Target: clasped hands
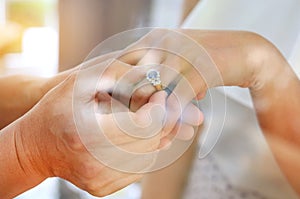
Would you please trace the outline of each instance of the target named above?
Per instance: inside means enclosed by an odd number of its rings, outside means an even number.
[[[203,120],[202,112],[190,101],[204,97],[208,88],[223,85],[240,85],[246,87],[252,71],[247,70],[243,67],[233,70],[229,70],[229,64],[223,59],[223,55],[231,56],[239,55],[226,52],[234,48],[226,48],[224,41],[220,38],[220,44],[209,43],[215,38],[219,38],[218,34],[206,32],[199,34],[195,31],[189,31],[188,36],[181,32],[156,29],[150,32],[136,42],[130,45],[121,51],[114,52],[94,58],[75,68],[64,73],[67,78],[49,91],[20,121],[20,128],[26,133],[22,135],[18,133],[19,140],[16,144],[22,146],[22,151],[19,151],[19,158],[25,168],[41,181],[52,176],[62,177],[70,182],[96,196],[103,196],[111,193],[141,178],[143,173],[149,171],[156,159],[158,151],[172,144],[175,135],[178,139],[188,140],[194,136],[194,127],[199,126]],[[156,91],[155,87],[147,81],[145,75],[149,69],[154,68],[159,71],[162,85],[171,89],[170,96],[164,91]],[[203,43],[206,50],[197,44],[193,39]],[[241,40],[237,40],[236,46],[243,46]],[[48,82],[57,82],[54,77]],[[245,65],[237,59],[235,59],[238,64]],[[239,39],[233,35],[227,38]],[[225,39],[226,33],[221,33]],[[61,74],[56,77],[61,79]],[[214,58],[213,62],[210,56]]]
[[[185,69],[190,76],[193,71],[187,69],[192,68],[190,64],[172,54],[167,58],[166,53],[160,50],[139,49],[140,46],[157,44],[157,39],[161,32],[152,32],[147,35],[121,52],[114,52],[92,59],[69,71],[65,80],[52,89],[41,99],[37,105],[24,116],[21,122],[21,128],[31,133],[22,135],[20,141],[24,151],[28,151],[28,153],[18,155],[31,172],[37,173],[41,180],[53,176],[61,177],[94,195],[103,196],[111,193],[141,178],[143,173],[149,171],[156,159],[157,152],[171,143],[176,134],[179,139],[190,140],[194,134],[194,128],[202,123],[203,117],[200,111],[191,101],[197,94],[190,82],[189,77],[185,78],[181,73]],[[160,71],[162,84],[166,87],[172,84],[174,88],[169,97],[165,91],[156,91],[154,86],[145,80],[145,73],[151,68],[155,68]],[[172,38],[167,36],[161,42],[161,44]],[[133,92],[128,96],[128,88]],[[126,155],[118,154],[117,149]],[[162,62],[163,58],[169,61]],[[139,87],[137,84],[143,82]],[[197,81],[194,77],[192,81]]]

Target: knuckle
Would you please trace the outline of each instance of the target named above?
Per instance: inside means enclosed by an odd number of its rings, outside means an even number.
[[[160,142],[160,134],[157,135],[151,138],[144,140],[142,146],[143,147],[142,149],[143,151],[141,152],[152,152],[158,149]]]
[[[98,165],[97,165],[93,162],[86,160],[88,161],[82,161],[81,165],[80,163],[79,173],[83,173],[82,174],[87,181],[89,181],[95,178],[99,173],[101,169],[102,168]]]
[[[103,197],[111,194],[139,180],[142,178],[142,175],[132,174],[128,175],[124,175],[122,176],[118,179],[101,187],[101,190],[97,190],[99,191],[93,195],[95,195],[99,197]]]
[[[118,188],[114,188],[112,184],[111,186],[104,188],[99,189],[94,191],[95,192],[89,192],[93,195],[99,197],[104,197],[113,193],[118,190]]]
[[[98,179],[100,178],[96,176],[98,175],[93,175],[95,176],[90,176],[88,179],[87,176],[80,176],[84,179],[80,179],[81,183],[81,188],[93,195],[97,195],[97,197],[100,193],[101,195],[102,190],[102,189],[108,181],[109,179],[104,178],[102,179]],[[106,193],[102,193],[103,194],[105,194]]]
[[[63,136],[63,140],[65,143],[71,150],[76,151],[86,151],[86,149],[79,136],[77,133],[65,133]]]
[[[138,89],[133,93],[132,97],[132,101],[137,102],[141,101],[145,101],[151,94],[151,91],[150,93],[149,89],[144,88],[140,88]]]
[[[87,182],[84,186],[84,190],[93,195],[98,196],[105,196],[105,193],[103,193],[103,189],[102,191],[101,186],[99,186],[97,182],[91,181],[93,182]]]

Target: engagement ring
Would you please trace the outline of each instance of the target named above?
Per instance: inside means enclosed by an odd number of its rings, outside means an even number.
[[[160,75],[159,71],[158,71],[154,69],[150,69],[150,71],[149,69],[146,75],[147,80],[159,91],[163,89],[162,86],[160,78]]]

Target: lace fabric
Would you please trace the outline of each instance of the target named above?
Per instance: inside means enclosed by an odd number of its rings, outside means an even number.
[[[186,189],[183,198],[190,199],[271,199],[266,197],[257,191],[234,186],[229,180],[226,176],[221,170],[213,155],[209,155],[203,159],[195,159],[194,163]]]

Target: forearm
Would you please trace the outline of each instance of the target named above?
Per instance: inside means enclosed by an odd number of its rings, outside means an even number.
[[[45,78],[34,76],[19,75],[7,76],[0,78],[0,129],[1,129],[23,115],[35,105],[48,91],[63,81],[74,69],[60,73],[53,77],[49,78]]]
[[[271,76],[266,75],[265,79],[269,79],[262,84],[258,84],[258,88],[251,89],[251,93],[259,122],[271,149],[281,169],[295,190],[300,194],[300,175],[298,171],[300,170],[300,124],[300,82],[296,75],[292,70],[284,58],[280,54],[278,51],[270,51],[270,56],[264,63],[268,65],[262,67],[269,67],[269,74],[275,73]]]
[[[213,79],[208,79],[204,76],[205,81],[210,87],[223,86],[239,86],[247,88],[251,86],[251,78],[259,67],[265,55],[261,52],[265,51],[267,43],[263,38],[256,34],[250,32],[240,31],[220,31],[208,30],[186,29],[180,29],[179,31],[189,37],[197,43],[205,50],[215,65],[223,80],[219,82],[220,78],[216,78],[218,82]],[[215,73],[214,69],[211,70]],[[202,71],[197,68],[200,72]],[[211,76],[215,77],[215,75]]]
[[[223,82],[219,82],[209,83],[214,80],[209,79],[205,79],[210,85],[217,86],[240,86],[250,89],[253,100],[260,124],[264,132],[285,136],[289,135],[291,141],[296,142],[300,147],[300,137],[297,136],[300,123],[298,117],[300,114],[300,82],[298,78],[291,68],[288,63],[274,45],[258,35],[249,32],[229,31],[212,31],[190,30],[181,30],[186,34],[200,44],[207,52],[214,62],[222,77]]]
[[[215,86],[240,86],[250,89],[255,108],[262,130],[266,133],[272,133],[289,139],[300,147],[300,137],[298,136],[300,124],[299,120],[300,110],[300,82],[298,78],[291,68],[288,63],[274,45],[260,36],[249,32],[217,31],[201,31],[197,35],[192,31],[190,35],[205,48],[215,63],[223,79],[223,82],[216,82]]]
[[[223,82],[217,82],[212,86],[221,86],[222,84],[226,86],[240,86],[250,89],[252,98],[260,126],[265,135],[274,155],[282,170],[286,175],[293,187],[300,193],[300,184],[299,180],[300,160],[300,122],[299,118],[300,114],[300,82],[288,63],[274,45],[258,35],[245,32],[217,31],[181,30],[197,42],[204,47],[215,63],[220,73],[223,78]]]
[[[261,66],[267,69],[268,73],[264,73],[264,80],[256,83],[253,88],[250,88],[251,93],[254,104],[261,127],[264,133],[280,137],[292,143],[300,148],[300,122],[299,118],[300,114],[300,81],[287,62],[278,51],[273,50],[263,63],[267,66]]]
[[[32,158],[28,158],[27,154],[29,153],[28,148],[23,145],[23,139],[27,139],[26,136],[27,134],[20,131],[25,131],[20,126],[21,120],[16,121],[0,131],[0,198],[12,198],[17,195],[35,186],[44,180],[45,178],[34,169],[30,164],[34,162]],[[29,139],[33,140],[32,138]]]

